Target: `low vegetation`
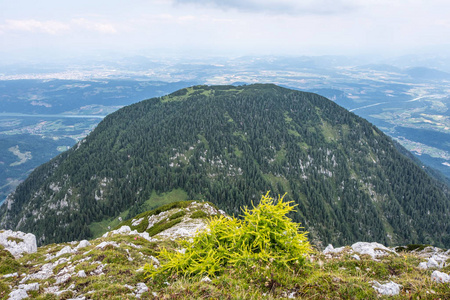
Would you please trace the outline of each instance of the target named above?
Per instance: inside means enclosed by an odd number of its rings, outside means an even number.
[[[78,243],[51,244],[38,248],[38,252],[15,258],[0,246],[0,300],[6,299],[23,281],[27,284],[35,282],[39,284],[38,290],[28,290],[28,296],[33,299],[69,299],[74,298],[99,299],[208,299],[286,299],[290,298],[305,299],[450,299],[450,284],[431,281],[432,269],[422,269],[417,266],[425,260],[420,254],[427,245],[411,245],[396,248],[397,252],[375,259],[368,255],[355,256],[350,247],[345,247],[338,253],[327,254],[309,245],[305,234],[299,226],[286,216],[294,207],[282,198],[275,202],[267,193],[257,206],[243,211],[242,219],[219,217],[213,217],[208,230],[202,232],[190,241],[163,239],[150,241],[137,234],[118,233],[92,240],[88,246],[77,248]],[[383,283],[393,281],[401,285],[400,292],[397,296],[382,296],[372,287],[374,280]],[[166,213],[167,217],[179,214],[172,221],[198,212],[198,208],[189,211],[187,206],[183,207],[173,203],[169,209],[159,209],[158,213]],[[47,279],[29,279],[24,281],[24,276],[39,273],[48,264],[52,264],[52,271]],[[450,274],[450,265],[446,265],[439,271]],[[58,255],[68,245],[71,249],[70,253]]]
[[[268,192],[261,200],[258,206],[250,210],[245,209],[243,219],[221,216],[212,219],[206,229],[198,234],[191,240],[181,242],[184,251],[173,251],[162,248],[159,256],[163,262],[161,266],[155,268],[153,264],[147,264],[144,268],[149,277],[154,277],[158,275],[208,275],[213,276],[222,272],[228,267],[238,267],[264,263],[272,263],[276,266],[288,270],[294,265],[303,265],[305,256],[311,251],[311,247],[306,237],[306,232],[299,233],[299,224],[293,222],[286,215],[294,209],[290,202],[283,202],[284,195],[275,203]]]

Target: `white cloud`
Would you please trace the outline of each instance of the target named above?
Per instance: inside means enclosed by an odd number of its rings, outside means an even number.
[[[113,34],[117,33],[117,31],[114,25],[110,23],[106,22],[95,22],[84,18],[81,18],[77,19],[73,19],[72,22],[75,25],[81,28],[86,29],[90,31],[93,31],[101,33],[109,34]]]
[[[39,21],[32,19],[27,20],[6,20],[4,24],[0,26],[0,30],[4,33],[8,31],[17,31],[34,32],[38,32],[45,33],[53,35],[60,34],[69,30],[70,26],[66,23],[55,21]]]
[[[4,34],[8,32],[18,32],[41,33],[55,35],[65,34],[78,29],[105,34],[113,34],[117,33],[117,29],[112,23],[91,21],[85,18],[76,18],[78,19],[73,19],[67,22],[55,21],[39,21],[34,19],[22,20],[6,20],[4,24],[0,24],[0,34]]]
[[[194,4],[202,6],[224,9],[233,9],[246,12],[263,12],[271,14],[277,14],[300,15],[305,14],[322,15],[344,13],[356,9],[360,6],[358,2],[349,0],[172,0],[177,4]]]

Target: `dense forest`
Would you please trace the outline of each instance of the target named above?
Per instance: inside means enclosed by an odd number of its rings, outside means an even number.
[[[392,140],[368,122],[319,95],[290,90],[273,85],[258,84],[246,86],[197,86],[181,90],[164,97],[150,99],[123,108],[105,118],[90,135],[71,149],[38,168],[8,198],[0,210],[1,227],[31,232],[37,235],[40,244],[67,241],[91,237],[90,224],[127,212],[129,218],[147,209],[152,193],[160,194],[178,189],[186,192],[189,199],[210,201],[230,214],[239,215],[241,206],[250,206],[269,190],[275,195],[287,193],[286,198],[297,203],[296,212],[290,216],[310,231],[310,239],[318,245],[334,244],[341,245],[359,241],[375,241],[390,245],[395,244],[424,243],[450,247],[450,199],[447,186],[432,178],[409,158],[399,152]]]

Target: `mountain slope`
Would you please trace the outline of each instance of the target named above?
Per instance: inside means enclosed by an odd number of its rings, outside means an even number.
[[[422,243],[450,246],[449,193],[405,156],[400,154],[390,139],[369,123],[321,96],[290,90],[272,85],[251,85],[247,86],[198,86],[180,90],[168,96],[147,100],[124,108],[106,117],[88,137],[70,150],[38,168],[8,198],[0,209],[1,227],[34,232],[40,244],[92,237],[92,224],[120,215],[129,217],[154,207],[153,195],[179,190],[184,191],[187,198],[210,201],[228,213],[239,214],[241,205],[249,205],[268,189],[275,193],[289,192],[287,197],[298,203],[297,212],[290,217],[300,222],[310,231],[313,241],[340,245],[362,240],[378,241],[385,244]]]

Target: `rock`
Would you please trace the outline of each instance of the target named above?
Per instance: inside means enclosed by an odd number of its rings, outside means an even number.
[[[358,242],[352,245],[353,252],[354,251],[362,255],[366,254],[371,256],[373,260],[379,257],[389,255],[390,253],[397,254],[392,250],[388,248],[381,244],[374,242],[370,243],[366,242]]]
[[[438,254],[434,254],[433,256],[429,258],[427,262],[421,262],[418,267],[422,269],[440,269],[444,267],[445,263],[448,258],[446,255]]]
[[[132,229],[128,226],[122,226],[122,227],[115,231],[118,234],[125,234],[130,232],[131,230]]]
[[[0,231],[0,245],[4,246],[6,250],[8,250],[12,255],[16,257],[20,256],[23,252],[29,253],[33,253],[37,252],[36,238],[34,234],[17,231],[8,230]]]
[[[102,249],[109,245],[111,245],[117,248],[118,247],[120,246],[115,242],[102,242],[96,246],[96,248],[100,248]]]
[[[9,296],[8,300],[19,300],[23,299],[28,298],[28,295],[26,291],[22,289],[17,289],[19,290],[15,290],[10,293]]]
[[[78,277],[83,278],[87,277],[87,276],[84,270],[80,270],[77,274]]]
[[[450,276],[447,274],[436,270],[432,273],[431,278],[432,280],[437,282],[438,283],[449,283],[450,281]]]
[[[78,245],[77,245],[75,249],[79,250],[78,249],[86,247],[91,245],[91,243],[90,242],[86,240],[81,240],[83,241],[80,241]]]
[[[132,222],[132,226],[135,227],[137,226],[143,221],[144,217],[141,218],[136,220],[137,219],[133,219]]]
[[[157,265],[160,265],[160,263],[158,259],[153,256],[148,257]]]
[[[383,295],[388,295],[390,296],[397,295],[399,294],[401,285],[395,283],[391,281],[387,283],[383,284],[378,283],[380,282],[374,281],[371,283],[373,284],[372,287],[379,293]]]
[[[136,297],[136,298],[140,298],[142,296],[140,295],[146,292],[150,290],[149,289],[145,284],[146,283],[137,283],[136,288],[136,293],[135,291]]]
[[[65,247],[58,252],[53,258],[56,258],[65,254],[71,253],[73,252],[71,247],[69,246],[67,246]]]
[[[32,283],[28,284],[20,284],[18,287],[18,288],[26,291],[31,291],[29,290],[35,291],[39,290],[39,283]]]
[[[332,244],[329,244],[325,249],[323,252],[325,254],[336,254],[341,252],[346,248],[344,247],[334,248]]]
[[[210,283],[213,281],[207,276],[201,279],[201,282]]]
[[[432,257],[430,258],[429,259],[427,263],[427,268],[439,268],[439,263]]]
[[[70,274],[64,274],[64,275],[57,277],[56,278],[56,283],[54,284],[59,285],[65,283],[69,280],[70,280],[71,276]]]
[[[22,283],[23,283],[29,280],[35,280],[33,279],[41,280],[45,280],[54,275],[53,271],[54,267],[55,266],[51,263],[47,263],[42,266],[39,272],[32,274],[28,275],[19,282]]]
[[[3,275],[3,278],[18,277],[19,276],[17,272],[14,273]]]
[[[355,254],[351,257],[359,261],[360,260],[361,260],[359,256],[356,254]]]

